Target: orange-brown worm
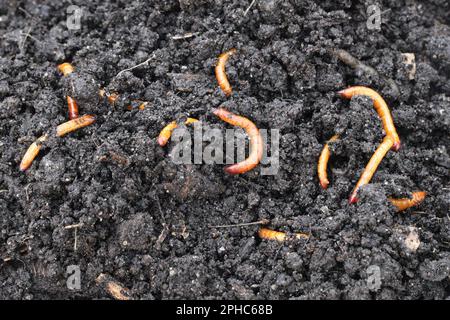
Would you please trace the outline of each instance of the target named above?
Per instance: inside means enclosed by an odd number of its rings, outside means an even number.
[[[56,132],[57,136],[61,137],[67,134],[76,130],[90,125],[94,123],[96,119],[94,115],[85,115],[80,117],[66,122],[59,125],[58,124],[57,130]]]
[[[79,117],[79,113],[77,104],[75,100],[69,96],[67,96],[68,110],[69,118],[70,120],[75,119]]]
[[[419,204],[424,200],[426,196],[426,192],[424,191],[417,191],[412,193],[412,198],[402,198],[398,199],[394,198],[389,198],[390,202],[396,207],[398,212],[402,211]]]
[[[394,151],[398,151],[400,147],[400,139],[395,128],[391,114],[388,106],[384,99],[374,90],[367,87],[361,86],[353,86],[338,92],[340,96],[344,98],[351,99],[355,95],[362,95],[370,97],[373,101],[374,106],[378,114],[382,121],[383,127],[387,135],[391,137],[393,141],[393,145],[392,148]]]
[[[44,134],[30,145],[22,159],[21,163],[20,164],[20,170],[23,171],[27,170],[32,164],[34,160],[39,153],[43,143],[47,140],[48,136],[47,134]]]
[[[259,237],[263,239],[270,240],[274,240],[279,242],[283,242],[285,241],[287,236],[286,233],[269,229],[267,228],[260,228],[258,232]],[[302,233],[295,233],[295,238],[298,239],[308,239],[310,236],[308,234]]]
[[[324,146],[324,147],[320,155],[318,163],[318,173],[320,184],[324,190],[325,189],[329,186],[329,182],[327,174],[327,166],[330,155],[329,143],[331,142],[335,142],[339,137],[339,135],[333,135],[327,142]]]
[[[233,48],[233,49],[221,54],[218,59],[218,61],[215,68],[215,72],[216,78],[220,87],[225,94],[227,96],[228,96],[232,93],[232,89],[227,77],[225,70],[226,63],[230,56],[234,54],[237,50]]]
[[[60,72],[65,76],[66,76],[73,72],[74,71],[74,67],[69,63],[66,62],[61,64],[57,67]]]
[[[157,141],[160,146],[164,146],[167,144],[171,137],[173,130],[177,128],[179,126],[178,125],[176,121],[172,121],[162,129],[158,137]],[[196,122],[198,122],[198,120],[194,118],[188,118],[185,122],[186,125]]]
[[[234,126],[239,126],[245,130],[250,139],[250,152],[248,157],[243,161],[227,167],[225,169],[226,172],[230,174],[239,174],[244,173],[252,169],[258,165],[262,158],[263,152],[263,140],[259,130],[253,122],[246,118],[241,116],[236,115],[222,108],[218,108],[212,112],[222,120]]]
[[[360,187],[369,183],[382,160],[385,156],[394,143],[392,138],[389,136],[385,136],[382,143],[378,147],[369,161],[363,172],[352,193],[349,200],[350,203],[355,203],[357,200],[357,192]]]

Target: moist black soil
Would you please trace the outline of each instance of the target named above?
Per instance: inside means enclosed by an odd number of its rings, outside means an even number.
[[[104,299],[112,297],[95,280],[102,272],[128,290],[133,299],[170,299],[174,298],[219,299],[440,299],[450,298],[449,140],[450,126],[450,6],[447,0],[413,1],[378,1],[382,20],[379,30],[368,27],[370,1],[297,1],[257,0],[249,10],[250,1],[171,0],[157,1],[0,1],[0,299]],[[190,116],[200,119],[204,125],[224,130],[232,127],[213,116],[212,109],[220,106],[253,120],[259,128],[280,129],[280,168],[276,175],[263,177],[258,169],[239,176],[229,176],[219,164],[175,165],[169,156],[174,144],[161,148],[155,138],[166,123]],[[370,184],[361,189],[359,203],[350,206],[348,197],[370,157],[384,136],[381,124],[369,98],[340,99],[335,92],[352,85],[366,85],[380,92],[389,104],[402,144],[400,152],[388,152]],[[55,126],[68,120],[65,96],[69,94],[78,102],[81,114],[96,114],[97,123],[61,138],[54,137]],[[311,232],[310,240],[290,240],[283,243],[258,239],[258,225],[221,228],[213,226],[247,223],[269,219],[268,227],[284,232]],[[329,165],[330,187],[322,191],[316,173],[318,157],[325,141],[337,132],[342,138],[331,147],[332,156]],[[226,64],[233,93],[228,99],[219,89],[213,72],[218,54],[234,47],[237,51]],[[19,163],[29,145],[46,131],[52,133],[28,172],[19,172]],[[427,199],[419,206],[398,214],[387,197],[408,197],[416,190],[428,191]],[[68,5],[76,4],[82,8],[79,31],[67,29]],[[80,266],[81,290],[71,290],[66,286],[68,265]],[[333,52],[341,48],[377,72],[344,64]],[[121,95],[114,107],[98,96],[99,87]],[[67,61],[75,66],[75,73],[63,78],[56,66]],[[405,62],[405,52],[415,55],[415,65]],[[144,110],[135,107],[137,101],[148,102]],[[151,58],[147,64],[122,72]]]

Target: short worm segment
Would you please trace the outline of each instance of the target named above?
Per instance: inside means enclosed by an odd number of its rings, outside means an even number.
[[[74,71],[74,67],[71,64],[66,62],[67,63],[63,63],[57,66],[58,70],[65,76],[66,76],[73,72]]]
[[[253,122],[246,118],[241,116],[238,116],[222,108],[218,108],[212,112],[222,120],[234,126],[239,126],[245,130],[250,139],[250,152],[248,157],[243,161],[230,166],[225,168],[225,171],[230,174],[239,174],[244,173],[252,169],[258,165],[262,158],[263,152],[263,140],[259,130]]]
[[[400,147],[400,139],[398,135],[395,127],[393,121],[389,108],[385,101],[375,90],[362,86],[353,86],[338,92],[341,97],[349,99],[356,95],[362,95],[370,97],[373,101],[374,106],[378,114],[382,121],[383,127],[387,135],[391,137],[393,141],[393,145],[392,148],[394,151],[398,151]]]
[[[90,125],[94,123],[96,119],[94,115],[84,115],[84,116],[68,121],[59,125],[58,126],[56,132],[57,136],[61,137],[67,134],[76,130]]]
[[[21,161],[20,166],[20,170],[23,171],[27,170],[32,164],[34,160],[39,153],[43,143],[47,140],[48,136],[46,133],[39,138],[33,142],[27,150]]]
[[[270,240],[274,240],[279,242],[283,242],[285,241],[287,237],[286,233],[269,229],[267,228],[260,228],[258,232],[258,236],[263,239]],[[309,234],[301,233],[295,233],[295,238],[298,239],[309,239],[310,235]]]
[[[169,141],[173,131],[175,129],[179,126],[178,125],[176,121],[172,121],[162,129],[158,137],[157,141],[160,146],[165,146],[168,142]],[[188,118],[185,122],[186,125],[198,122],[198,120],[194,118]]]
[[[218,61],[215,68],[215,72],[216,78],[220,87],[225,94],[226,96],[230,96],[232,92],[232,89],[227,77],[225,70],[226,63],[231,55],[233,55],[236,51],[237,50],[233,48],[233,49],[221,54],[218,59]]]
[[[67,96],[68,110],[69,118],[70,120],[75,119],[79,117],[78,107],[76,101],[72,98],[69,96]]]
[[[334,142],[339,138],[339,135],[333,135],[327,142],[324,146],[324,147],[320,155],[318,163],[318,173],[320,184],[324,190],[325,189],[329,186],[329,182],[327,174],[327,166],[330,155],[329,143]]]
[[[396,207],[398,212],[403,211],[411,207],[419,205],[424,200],[426,196],[426,192],[424,191],[417,191],[412,193],[412,198],[403,198],[397,199],[393,198],[389,198],[390,202]]]
[[[382,143],[378,147],[369,161],[363,172],[352,193],[349,200],[350,203],[354,203],[357,202],[357,192],[360,187],[369,183],[382,160],[385,156],[394,143],[392,138],[389,136],[385,136]]]

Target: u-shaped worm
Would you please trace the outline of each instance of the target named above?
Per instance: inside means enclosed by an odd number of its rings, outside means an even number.
[[[241,116],[236,115],[222,108],[218,108],[212,112],[222,120],[234,126],[239,126],[245,130],[250,139],[250,152],[248,157],[243,161],[227,167],[225,169],[226,172],[230,174],[241,174],[246,172],[252,169],[258,165],[262,158],[263,152],[263,140],[259,130],[253,122],[246,118]]]
[[[160,146],[164,146],[167,144],[171,137],[173,130],[177,128],[179,126],[178,125],[176,121],[172,121],[162,129],[158,137],[157,141]],[[185,122],[186,125],[196,122],[198,122],[198,120],[194,118],[188,118]]]
[[[392,148],[394,151],[398,151],[400,147],[400,139],[398,135],[395,127],[393,121],[389,108],[384,99],[374,90],[367,87],[361,86],[353,86],[338,92],[339,95],[344,98],[351,99],[355,95],[362,95],[370,97],[373,101],[374,106],[378,114],[382,121],[383,127],[387,135],[391,137],[393,141],[393,145]]]
[[[402,198],[398,199],[394,198],[389,198],[390,202],[396,207],[398,212],[402,211],[419,204],[424,200],[426,196],[426,192],[424,191],[417,191],[412,193],[412,198]]]

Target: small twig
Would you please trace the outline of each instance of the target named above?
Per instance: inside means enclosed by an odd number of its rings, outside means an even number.
[[[75,228],[74,231],[74,250],[76,253],[77,249],[77,241],[78,243],[77,239],[78,241],[77,232],[78,228]]]
[[[83,225],[83,223],[79,223],[77,224],[69,225],[64,227],[64,229],[68,230],[70,229],[74,229],[74,251],[77,251],[78,238],[77,231],[79,227],[80,229]]]
[[[151,59],[155,58],[155,57],[154,53],[152,56],[143,62],[139,64],[134,66],[120,71],[115,77],[117,77],[124,72],[129,71],[144,65],[148,64],[148,63]]]
[[[199,32],[195,32],[195,33],[190,32],[182,35],[175,35],[170,38],[173,40],[180,40],[190,38],[195,36],[199,34]]]
[[[83,223],[77,223],[79,224],[74,224],[65,226],[64,229],[68,229],[79,228],[83,226]]]
[[[25,44],[26,41],[29,36],[30,38],[30,33],[32,29],[32,27],[30,27],[24,37],[19,46],[20,51],[22,52],[24,48]]]
[[[29,184],[24,188],[26,195],[27,201],[31,200],[29,198],[28,189],[31,184]]]
[[[73,231],[73,238],[74,236],[73,245],[73,251],[77,251],[78,247],[78,232],[77,230],[83,226],[83,224],[81,221],[80,223],[68,225],[63,228],[67,230],[71,229],[75,229]]]
[[[28,16],[33,19],[35,19],[33,15],[32,15],[27,11],[21,7],[18,7],[19,10],[23,12]]]
[[[253,0],[250,4],[248,8],[245,10],[244,15],[245,17],[249,11],[255,3],[256,1],[257,0]]]
[[[9,190],[5,189],[4,190],[0,190],[0,193],[7,192]]]
[[[226,228],[237,227],[253,225],[260,225],[258,224],[264,225],[269,223],[271,221],[267,219],[262,219],[262,220],[254,222],[244,223],[237,224],[223,225],[209,226],[209,228]]]

